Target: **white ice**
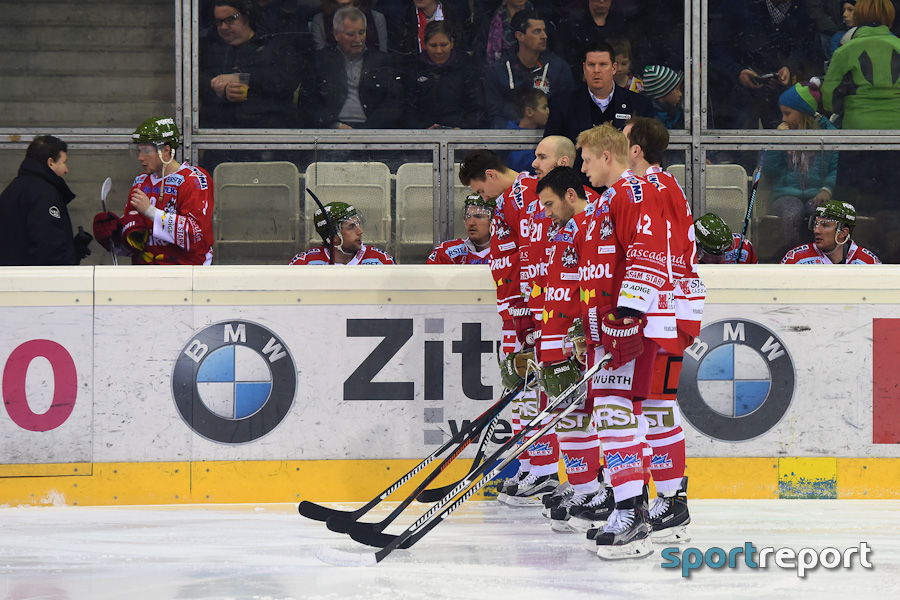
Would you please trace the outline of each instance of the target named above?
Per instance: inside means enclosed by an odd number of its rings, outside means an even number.
[[[900,584],[900,501],[776,500],[690,500],[692,541],[684,547],[732,549],[750,542],[756,547],[842,549],[868,544],[873,567],[828,570],[820,567],[800,579],[794,569],[751,569],[741,562],[737,569],[703,567],[684,579],[679,569],[662,569],[661,545],[648,558],[606,563],[583,549],[582,535],[553,533],[537,508],[508,508],[495,502],[468,502],[409,550],[398,550],[372,567],[334,567],[316,560],[315,551],[322,546],[357,551],[374,551],[297,514],[296,505],[280,504],[211,506],[109,507],[37,507],[0,509],[0,600],[203,599],[496,599],[511,600],[604,598],[823,599],[854,600],[896,598]],[[414,504],[409,516],[387,530],[398,533],[425,509]],[[381,520],[394,505],[374,510],[366,519]]]

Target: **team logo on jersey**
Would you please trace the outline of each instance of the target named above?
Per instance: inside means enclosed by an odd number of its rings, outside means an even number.
[[[537,442],[529,447],[528,451],[530,455],[535,456],[548,456],[552,454],[552,450],[550,442]]]
[[[715,322],[703,327],[699,336],[685,352],[678,394],[678,401],[684,416],[694,427],[710,438],[727,442],[746,441],[759,437],[774,428],[788,412],[795,391],[796,377],[794,363],[785,345],[775,333],[759,323],[742,319]]]
[[[179,354],[173,368],[172,389],[177,410],[187,425],[200,436],[215,442],[232,445],[252,442],[268,434],[280,424],[291,409],[297,389],[297,371],[295,363],[284,342],[268,328],[249,321],[237,320],[213,324],[195,333]]]
[[[599,231],[600,239],[605,240],[609,239],[613,233],[613,226],[612,222],[608,216],[603,218],[602,222],[601,222]]]
[[[605,456],[608,471],[612,474],[625,469],[640,467],[641,462],[636,453],[622,455],[619,451],[612,454]]]
[[[570,246],[564,250],[561,258],[561,262],[562,266],[568,269],[571,269],[576,267],[578,263],[578,256],[577,252],[574,248]]]
[[[508,225],[502,221],[497,223],[495,230],[496,237],[500,240],[504,240],[510,236],[512,232]]]

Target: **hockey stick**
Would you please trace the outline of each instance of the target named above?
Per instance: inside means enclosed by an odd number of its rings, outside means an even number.
[[[487,426],[489,431],[483,439],[480,447],[469,473],[477,468],[484,453],[484,448],[489,438],[493,434],[493,430],[500,413],[508,402],[502,402],[508,397],[510,402],[514,396],[507,394],[490,410],[491,414],[485,413],[465,429],[470,433],[450,455],[443,460],[386,518],[379,522],[361,522],[341,516],[330,517],[326,522],[328,529],[341,533],[347,533],[353,528],[367,528],[374,532],[380,532],[398,517],[410,504],[424,493],[434,491],[424,489],[445,470],[449,463],[456,459],[483,431],[486,417],[491,417]],[[451,489],[460,482],[456,481],[444,487]],[[443,494],[435,499],[442,498]]]
[[[739,264],[743,251],[743,245],[748,230],[756,195],[761,177],[761,173],[766,152],[765,148],[760,150],[758,162],[753,174],[751,186],[751,191],[746,215],[743,223],[740,241],[740,244],[735,254],[735,264]]]
[[[364,566],[373,565],[381,561],[397,548],[409,548],[447,517],[521,454],[532,444],[578,407],[579,403],[572,397],[591,379],[598,370],[610,362],[612,355],[606,354],[600,361],[584,373],[582,379],[556,398],[488,459],[470,476],[463,480],[441,501],[437,503],[403,532],[397,536],[380,533],[373,533],[366,530],[351,529],[351,537],[368,545],[382,547],[374,553],[355,553],[332,548],[321,548],[315,555],[324,562],[341,566]],[[567,405],[555,415],[530,438],[519,444],[535,427],[563,405]],[[473,486],[455,501],[455,497],[469,487]]]
[[[106,203],[106,199],[111,188],[112,182],[110,177],[107,177],[103,183],[101,189],[101,201],[104,213],[108,212]],[[115,243],[110,239],[110,253],[113,265],[117,267],[117,259],[115,251]]]
[[[485,422],[499,414],[502,410],[521,390],[525,383],[523,380],[516,388],[506,394],[496,403],[466,427],[462,429],[439,448],[434,451],[406,474],[363,506],[355,511],[346,511],[330,508],[308,501],[301,502],[298,507],[298,511],[301,515],[310,519],[327,522],[331,517],[340,517],[354,521],[369,511],[397,490],[414,476],[425,468],[441,454],[452,447],[464,442],[468,445],[472,440],[467,438],[476,437],[484,426]],[[451,457],[455,458],[458,453],[454,453]]]
[[[311,196],[324,215],[329,236],[329,240],[324,240],[325,246],[328,250],[329,258],[329,264],[334,265],[334,249],[329,247],[331,243],[330,241],[337,233],[334,225],[328,212],[314,192],[307,188],[306,189],[307,193]],[[314,214],[312,218],[314,219]]]

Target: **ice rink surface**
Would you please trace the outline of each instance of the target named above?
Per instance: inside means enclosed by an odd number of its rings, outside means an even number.
[[[497,599],[666,598],[753,599],[796,598],[853,600],[897,598],[900,585],[900,501],[772,500],[691,500],[691,542],[680,547],[732,549],[750,542],[754,547],[844,549],[868,543],[873,569],[862,568],[855,554],[852,569],[815,569],[799,579],[794,569],[747,567],[739,556],[737,569],[702,567],[683,579],[680,569],[662,568],[661,551],[669,545],[655,545],[653,555],[639,560],[605,562],[584,550],[581,535],[553,533],[537,508],[509,508],[494,502],[469,502],[410,549],[397,551],[372,567],[337,567],[321,563],[314,555],[320,546],[363,551],[365,547],[297,514],[295,504],[134,507],[50,507],[0,508],[0,600],[203,599]],[[410,516],[387,530],[397,533],[425,509],[420,504]],[[372,521],[385,517],[394,504],[370,513]],[[348,509],[359,505],[330,505]]]

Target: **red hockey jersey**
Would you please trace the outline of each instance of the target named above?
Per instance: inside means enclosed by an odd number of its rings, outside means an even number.
[[[380,249],[362,244],[361,248],[351,260],[345,264],[352,265],[391,265],[396,263],[392,256]],[[330,252],[325,246],[318,246],[295,255],[289,264],[292,265],[328,265],[330,258]],[[344,264],[336,262],[334,264]]]
[[[528,296],[530,227],[530,219],[526,209],[539,199],[536,192],[537,179],[533,176],[522,172],[517,177],[513,185],[496,199],[496,206],[492,223],[490,266],[497,293],[497,307],[502,320],[510,320],[509,306]]]
[[[443,242],[434,249],[427,259],[426,264],[489,264],[490,260],[490,245],[483,250],[478,251],[473,243],[468,239],[456,239]]]

